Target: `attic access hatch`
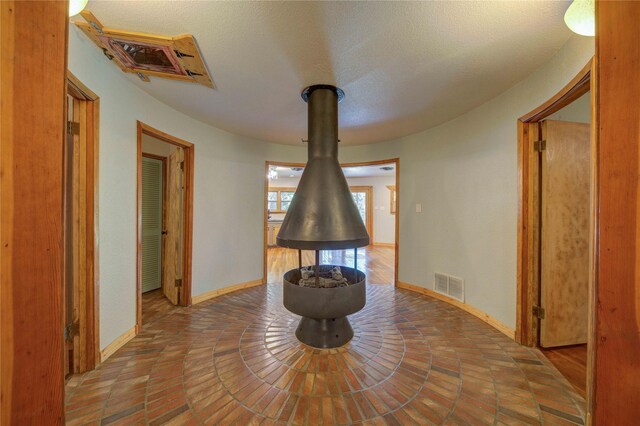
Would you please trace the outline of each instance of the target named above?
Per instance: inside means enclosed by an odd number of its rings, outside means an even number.
[[[90,11],[85,10],[80,13],[87,22],[76,21],[75,25],[83,31],[103,52],[107,57],[118,65],[124,72],[137,74],[141,80],[149,82],[149,76],[153,76],[201,84],[210,88],[214,86],[205,65],[193,36],[188,34],[171,37],[112,29],[104,27]]]

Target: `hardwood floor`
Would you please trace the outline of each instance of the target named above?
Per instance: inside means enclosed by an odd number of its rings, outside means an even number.
[[[173,425],[194,424],[457,424],[584,424],[584,401],[539,350],[519,345],[481,320],[445,302],[389,285],[368,285],[366,308],[349,318],[356,334],[351,342],[337,349],[318,350],[299,343],[293,335],[299,318],[286,310],[282,303],[282,286],[277,282],[228,294],[187,308],[169,306],[156,297],[153,312],[148,312],[141,333],[115,353],[95,370],[73,378],[66,387],[66,424],[169,424]]]
[[[546,356],[567,379],[578,393],[584,398],[586,398],[586,381],[587,359],[587,344],[576,345],[553,348],[546,349],[542,349],[542,353]]]
[[[395,248],[383,246],[368,246],[358,249],[358,269],[362,270],[367,275],[367,284],[393,284],[395,261]],[[281,283],[283,274],[287,271],[298,267],[298,250],[270,246],[267,253],[268,283]],[[333,264],[353,267],[354,261],[354,250],[321,251],[321,264]],[[303,251],[303,265],[311,265],[315,263],[315,251]]]

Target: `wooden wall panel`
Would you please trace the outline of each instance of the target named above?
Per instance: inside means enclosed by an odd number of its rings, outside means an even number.
[[[64,422],[63,399],[63,185],[64,102],[66,89],[67,1],[0,1],[0,176],[0,326],[1,424],[60,424]]]
[[[596,219],[596,231],[600,236],[595,268],[597,279],[595,312],[594,395],[592,418],[594,424],[628,425],[636,424],[640,418],[640,255],[640,34],[638,27],[640,20],[640,2],[621,2],[600,1],[596,3],[597,27],[596,47],[597,65],[597,95],[596,118],[598,122],[597,136],[599,157],[598,174],[599,215]]]

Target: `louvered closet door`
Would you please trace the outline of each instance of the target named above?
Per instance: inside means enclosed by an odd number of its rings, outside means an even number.
[[[142,263],[141,268],[142,292],[147,292],[161,287],[162,283],[162,228],[163,188],[163,161],[154,158],[142,157]]]

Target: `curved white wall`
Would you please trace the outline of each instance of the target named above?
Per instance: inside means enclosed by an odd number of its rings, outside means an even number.
[[[550,61],[516,86],[481,106],[449,122],[421,133],[385,143],[341,148],[339,161],[354,162],[400,157],[400,280],[432,289],[434,270],[464,277],[467,287],[466,302],[486,312],[512,328],[515,324],[516,267],[517,174],[516,119],[553,95],[572,78],[594,53],[593,39],[576,37],[572,38]],[[193,296],[233,284],[262,278],[263,262],[262,204],[265,160],[305,162],[306,148],[265,143],[235,135],[202,123],[172,109],[135,87],[81,32],[70,26],[69,69],[101,98],[100,125],[100,339],[103,348],[135,324],[136,119],[195,144],[194,244],[193,251]],[[415,213],[415,203],[422,203],[423,213]]]
[[[120,70],[105,57],[87,37],[71,24],[69,42],[69,70],[100,97],[99,199],[100,281],[100,339],[102,348],[135,325],[136,299],[136,180],[137,120],[195,144],[195,158],[193,261],[193,296],[234,284],[261,278],[263,273],[263,220],[264,162],[266,158],[299,162],[305,160],[306,150],[302,148],[266,143],[228,133],[193,119],[174,110],[150,96],[128,81]]]
[[[573,36],[554,57],[524,80],[492,100],[457,118],[432,129],[400,139],[379,144],[342,148],[340,161],[366,161],[400,156],[400,228],[399,281],[433,289],[434,272],[448,273],[465,279],[466,302],[489,314],[509,327],[515,328],[516,290],[517,203],[517,118],[538,106],[555,94],[573,78],[594,54],[594,38]],[[415,213],[415,203],[422,203],[422,213]]]

